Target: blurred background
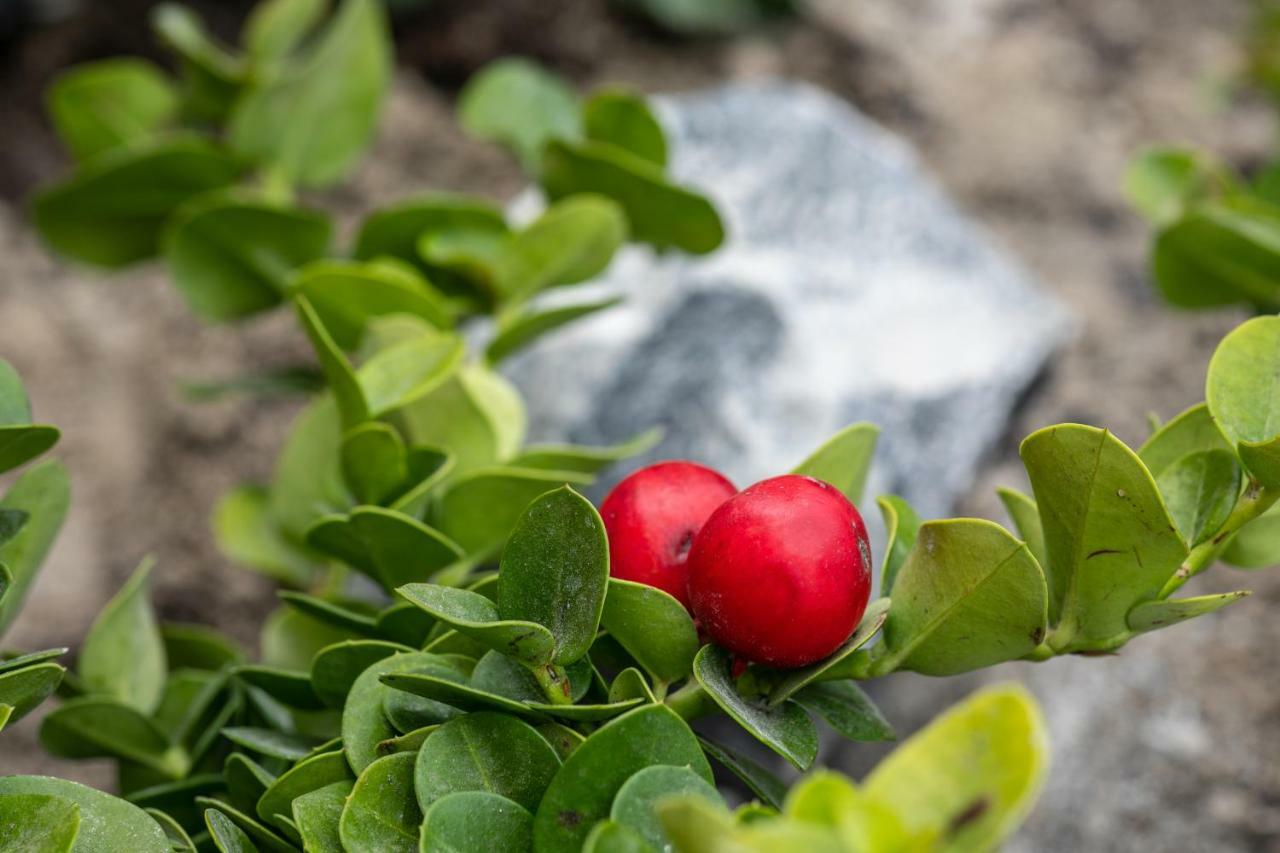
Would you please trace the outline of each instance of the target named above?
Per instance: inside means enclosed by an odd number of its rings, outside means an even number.
[[[693,92],[733,81],[792,79],[819,87],[899,137],[961,213],[1062,317],[1060,346],[1031,382],[1013,388],[1014,409],[980,448],[965,440],[965,419],[927,422],[928,450],[897,440],[894,455],[919,458],[918,491],[947,479],[951,443],[977,461],[978,475],[959,497],[940,490],[941,511],[1003,519],[993,488],[1026,485],[1016,446],[1034,428],[1064,420],[1106,426],[1135,447],[1145,436],[1148,411],[1168,417],[1202,398],[1205,365],[1219,338],[1245,316],[1234,310],[1185,315],[1160,304],[1147,279],[1148,228],[1127,208],[1119,188],[1127,160],[1143,146],[1167,141],[1203,146],[1247,172],[1274,152],[1273,103],[1244,81],[1251,49],[1259,45],[1257,8],[1243,0],[870,0],[696,2],[689,0],[391,0],[400,66],[373,151],[343,187],[317,197],[349,227],[367,210],[418,189],[454,189],[513,199],[526,184],[517,166],[499,150],[464,136],[452,109],[459,87],[488,60],[512,54],[532,57],[584,87],[617,81],[653,93]],[[195,320],[159,268],[142,267],[109,277],[56,262],[38,243],[23,211],[26,198],[67,166],[42,110],[42,90],[61,68],[122,53],[169,61],[151,38],[146,0],[0,0],[0,347],[26,380],[38,418],[64,428],[58,454],[71,466],[75,496],[68,524],[9,642],[26,648],[70,644],[146,552],[159,558],[155,597],[164,618],[217,624],[249,644],[274,598],[269,581],[231,566],[214,548],[207,517],[220,494],[243,480],[264,480],[299,400],[242,397],[197,404],[182,385],[295,362],[309,350],[281,313],[234,327],[210,327]],[[1280,575],[1219,569],[1195,580],[1195,592],[1251,587],[1255,596],[1221,614],[1140,639],[1109,659],[1007,665],[974,677],[939,680],[897,674],[876,695],[901,732],[908,732],[982,681],[1021,679],[1040,697],[1051,723],[1055,760],[1047,791],[1011,850],[1280,850]],[[4,740],[6,770],[48,772],[110,786],[105,764],[53,762],[37,753],[35,713]],[[216,34],[232,39],[251,3],[190,1]],[[856,773],[875,762],[875,747],[829,756]],[[984,345],[959,328],[948,339],[957,350]],[[877,365],[830,364],[825,369],[856,374]],[[889,328],[883,358],[895,353]]]

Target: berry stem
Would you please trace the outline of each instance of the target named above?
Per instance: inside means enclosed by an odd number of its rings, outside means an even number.
[[[1181,587],[1190,579],[1212,565],[1229,546],[1235,534],[1244,526],[1271,508],[1280,497],[1280,489],[1267,489],[1256,480],[1252,481],[1226,521],[1213,538],[1194,547],[1177,571],[1161,591],[1160,598],[1166,598]]]
[[[546,664],[531,668],[533,673],[550,704],[561,705],[569,705],[573,703],[570,680],[564,668],[555,664]]]

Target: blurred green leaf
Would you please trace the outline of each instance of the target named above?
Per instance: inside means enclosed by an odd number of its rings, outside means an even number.
[[[408,477],[407,453],[403,441],[394,428],[383,423],[371,422],[356,427],[344,434],[341,453],[344,476],[355,498],[363,504],[380,504],[402,486]]]
[[[229,558],[263,573],[288,586],[305,587],[316,573],[316,561],[308,551],[284,537],[270,512],[270,496],[267,490],[256,486],[241,486],[225,494],[216,507],[213,519],[214,534],[220,550]]]
[[[88,264],[116,269],[159,254],[162,234],[168,219],[182,204],[200,194],[230,186],[242,173],[243,165],[224,149],[197,137],[181,137],[110,152],[83,165],[70,178],[39,193],[32,204],[34,224],[46,244],[58,253]]]
[[[601,621],[606,630],[655,678],[669,682],[677,680],[689,675],[700,646],[696,629],[692,619],[680,602],[665,592],[654,587],[610,577]]]
[[[70,499],[70,487],[66,469],[57,460],[48,460],[31,467],[22,473],[0,501],[0,510],[19,511],[26,514],[27,520],[20,530],[0,546],[0,560],[8,569],[12,582],[0,605],[0,636],[14,620],[37,573],[65,518]]]
[[[353,684],[360,674],[377,662],[398,653],[414,651],[410,647],[380,640],[346,640],[321,649],[314,657],[310,669],[313,691],[331,707],[342,708]]]
[[[54,692],[62,681],[65,670],[60,664],[48,662],[34,662],[29,665],[0,672],[0,703],[9,709],[6,719],[7,723],[15,723]]]
[[[260,689],[278,701],[292,708],[306,710],[321,710],[324,706],[311,688],[309,672],[259,665],[245,665],[237,668],[234,674],[244,682]],[[264,819],[271,819],[267,815]]]
[[[441,497],[434,514],[437,527],[471,555],[487,555],[501,548],[525,509],[535,498],[549,490],[564,485],[584,485],[590,482],[591,477],[576,472],[494,467],[474,471],[454,481]]]
[[[424,853],[449,853],[472,850],[510,851],[514,853],[524,853],[531,850],[532,816],[517,804],[499,795],[481,791],[463,791],[446,796],[435,802],[427,812],[422,828],[421,849]]]
[[[47,90],[47,105],[50,117],[58,135],[76,159],[84,160],[114,148],[127,146],[148,139],[171,122],[177,116],[178,100],[174,88],[161,69],[146,60],[129,57],[104,60],[74,66],[60,73]]]
[[[452,326],[452,312],[443,295],[412,269],[389,263],[324,260],[311,263],[299,270],[292,283],[293,291],[305,297],[339,346],[349,352],[359,346],[370,318],[392,314],[404,314],[420,318],[433,327],[446,329]]]
[[[663,435],[662,428],[655,428],[644,431],[619,444],[601,447],[569,445],[528,445],[510,463],[515,468],[573,471],[588,474],[597,473],[615,462],[644,453],[659,443]]]
[[[193,402],[211,402],[235,395],[258,396],[272,398],[291,396],[313,396],[325,388],[323,374],[318,369],[308,365],[295,365],[249,373],[222,379],[186,380],[181,382],[180,387],[184,397]]]
[[[764,803],[775,808],[780,808],[787,793],[787,785],[770,771],[744,755],[740,754],[734,750],[703,737],[699,737],[700,744],[705,753],[736,776]]]
[[[295,305],[301,323],[316,353],[337,406],[343,430],[349,430],[371,418],[370,407],[361,384],[353,367],[326,329],[321,320],[305,297],[295,297]]]
[[[1153,148],[1142,152],[1131,160],[1123,181],[1123,191],[1130,204],[1156,226],[1170,225],[1199,203],[1220,194],[1236,182],[1223,165],[1202,152],[1179,148]]]
[[[60,435],[58,428],[46,425],[32,424],[30,404],[20,377],[8,362],[0,357],[0,474],[11,470],[42,454],[56,443]],[[17,532],[10,521],[0,521],[0,544]]]
[[[363,222],[357,236],[353,254],[358,261],[389,257],[423,268],[424,264],[418,250],[420,238],[432,233],[455,230],[506,233],[507,227],[502,210],[484,198],[444,193],[431,193],[412,198],[372,212]],[[442,285],[433,278],[433,284]]]
[[[481,364],[465,364],[427,395],[396,411],[392,419],[409,445],[438,447],[448,452],[456,459],[451,477],[460,478],[481,468],[503,463],[517,454],[524,440],[526,428],[525,407],[519,393],[510,382],[496,372]],[[517,513],[536,495],[531,493],[517,508]]]
[[[274,170],[287,179],[308,186],[324,186],[344,176],[374,133],[391,70],[391,45],[382,5],[375,0],[344,0],[317,39],[295,65],[254,83],[237,103],[230,118],[229,137],[234,149]]]
[[[583,106],[582,119],[586,138],[617,146],[660,167],[667,165],[667,146],[664,130],[641,94],[619,87],[610,87],[595,91]]]
[[[171,745],[167,737],[145,716],[135,709],[113,699],[88,696],[67,701],[44,718],[40,731],[41,745],[51,754],[65,758],[94,758],[107,757],[125,759],[155,770],[169,779],[180,779],[190,770],[189,757],[178,747]]]
[[[304,613],[298,608],[297,603],[285,601],[291,606],[280,608],[269,614],[261,629],[261,662],[266,665],[295,670],[306,669],[319,651],[333,644],[351,638],[353,633],[350,626],[335,624],[333,619],[320,619],[313,613]]]
[[[1280,316],[1254,317],[1240,325],[1222,340],[1209,364],[1206,386],[1206,400],[1209,411],[1227,439],[1232,442],[1249,473],[1267,486],[1280,487],[1280,386],[1274,380],[1280,372]]]
[[[470,79],[459,96],[458,117],[463,127],[473,135],[502,144],[512,151],[531,174],[537,174],[543,149],[548,140],[559,138],[576,138],[580,133],[579,105],[577,95],[567,83],[528,60],[508,57],[491,63]]]
[[[851,679],[810,684],[794,694],[794,701],[807,711],[819,715],[837,732],[845,738],[855,741],[878,741],[895,739],[896,735],[892,727],[867,695]]]
[[[1153,249],[1152,268],[1156,283],[1165,299],[1176,307],[1197,309],[1244,303],[1273,307],[1280,303],[1280,222],[1280,210],[1259,201],[1251,202],[1239,198],[1229,203],[1225,201],[1205,203],[1158,233]]]
[[[793,470],[794,474],[816,478],[836,487],[854,504],[860,502],[872,461],[879,433],[879,427],[865,422],[859,422],[846,427],[830,439]]]
[[[151,22],[159,41],[179,56],[183,81],[181,105],[185,117],[197,123],[216,124],[224,121],[245,85],[248,69],[241,57],[216,40],[208,33],[199,17],[191,10],[175,3],[164,2],[152,9]]]
[[[464,341],[456,335],[423,328],[422,333],[390,345],[376,352],[363,363],[355,375],[371,417],[384,417],[428,396],[457,373],[465,353]]]
[[[248,16],[243,29],[242,40],[251,59],[257,62],[276,62],[286,58],[307,37],[323,18],[329,5],[328,0],[266,0],[255,7]]]
[[[85,638],[78,661],[78,674],[94,693],[112,698],[145,714],[154,710],[162,694],[168,670],[164,645],[154,611],[148,596],[148,581],[153,562],[146,560],[98,615]]]
[[[133,853],[170,853],[169,844],[161,828],[141,809],[119,798],[71,781],[41,776],[0,776],[0,799],[12,796],[50,796],[73,802],[79,809],[80,825],[75,844],[70,849],[76,853],[97,853],[101,851],[129,850]]]
[[[1222,558],[1226,563],[1239,568],[1254,569],[1267,568],[1280,564],[1280,505],[1277,505],[1248,523],[1237,532],[1223,553]]]
[[[598,195],[582,193],[555,201],[541,216],[526,228],[514,233],[505,241],[497,258],[496,283],[502,297],[514,301],[525,300],[550,287],[581,282],[594,278],[607,268],[615,253],[626,241],[628,229],[626,216],[621,207],[609,198]]]
[[[543,310],[523,311],[507,322],[486,348],[485,355],[489,364],[496,364],[537,341],[546,334],[595,313],[614,307],[622,301],[622,297],[612,297],[594,302],[556,307]]]

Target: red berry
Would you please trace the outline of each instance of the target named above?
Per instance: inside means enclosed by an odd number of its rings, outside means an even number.
[[[626,477],[607,496],[601,506],[601,513],[609,539],[611,572],[614,577],[663,589],[688,607],[686,560],[695,535],[713,511],[736,493],[735,486],[713,469],[688,461],[666,461],[645,467]]]
[[[689,558],[689,591],[692,610],[701,627],[716,643],[742,659],[778,667],[800,667],[821,659],[835,651],[852,633],[866,609],[871,585],[871,555],[865,525],[856,508],[834,487],[813,478],[788,474],[757,483],[729,499],[710,516],[696,537]]]

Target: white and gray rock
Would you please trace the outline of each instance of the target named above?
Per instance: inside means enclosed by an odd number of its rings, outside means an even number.
[[[822,90],[788,81],[733,85],[659,101],[672,136],[673,174],[713,196],[731,234],[721,250],[703,259],[628,248],[590,293],[623,292],[626,303],[551,336],[511,361],[508,374],[529,394],[532,438],[609,444],[655,424],[667,429],[664,442],[631,467],[659,458],[688,457],[722,468],[739,486],[788,470],[841,426],[866,419],[883,427],[871,488],[901,494],[927,515],[943,514],[970,483],[981,456],[999,439],[1013,405],[1070,327],[1063,311],[932,183],[904,143]],[[575,287],[552,297],[575,302],[588,294]]]

